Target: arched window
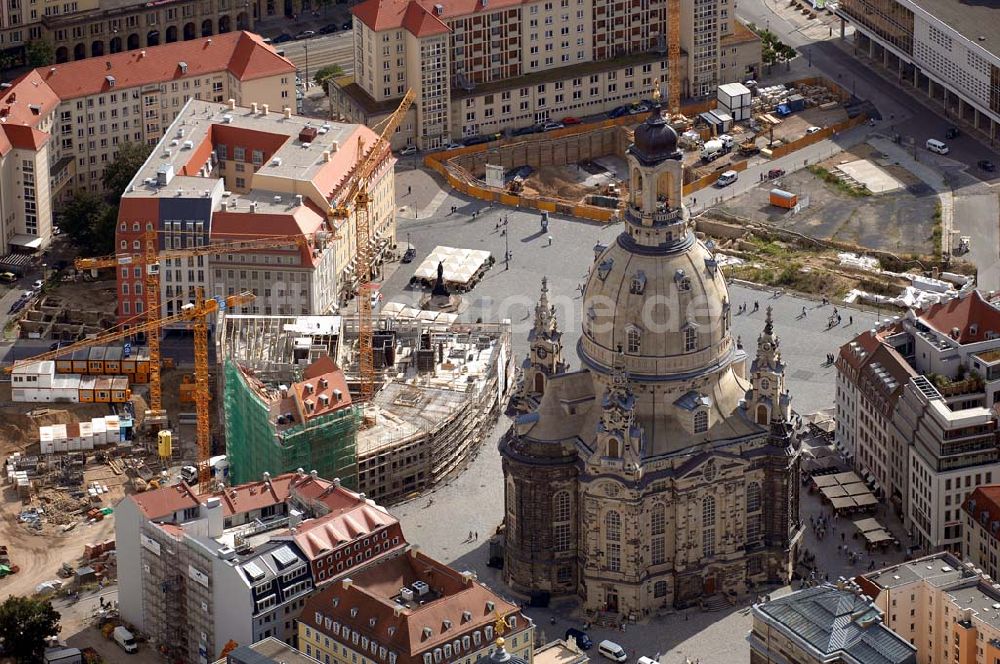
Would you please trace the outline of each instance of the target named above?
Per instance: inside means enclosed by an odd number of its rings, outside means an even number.
[[[688,326],[685,330],[685,352],[691,352],[696,349],[697,341],[697,333],[693,326]]]
[[[751,482],[746,489],[746,510],[749,514],[761,510],[762,500],[761,487],[759,483],[755,482]]]
[[[698,412],[694,416],[694,433],[703,433],[707,431],[708,427],[708,412],[703,410]]]
[[[571,527],[571,499],[569,491],[558,491],[553,498],[553,513],[552,517],[553,525],[553,547],[555,551],[566,551],[570,549]]]
[[[627,336],[627,353],[632,354],[639,354],[641,347],[641,334],[639,329],[634,326],[630,326],[627,330],[626,334]]]
[[[505,525],[507,533],[507,537],[513,538],[516,521],[515,508],[515,490],[513,480],[507,481],[505,499],[506,523]]]
[[[609,511],[605,517],[606,538],[608,541],[615,542],[620,541],[621,533],[621,516],[615,511]]]

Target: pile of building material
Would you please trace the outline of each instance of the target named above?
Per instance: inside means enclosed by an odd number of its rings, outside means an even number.
[[[83,558],[85,564],[95,570],[97,577],[103,579],[113,579],[117,577],[116,554],[116,546],[114,538],[103,541],[86,545]]]
[[[92,502],[101,502],[103,495],[109,492],[108,486],[95,481],[92,481],[87,489],[87,494]]]

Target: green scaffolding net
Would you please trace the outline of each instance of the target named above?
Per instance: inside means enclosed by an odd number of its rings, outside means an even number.
[[[344,486],[357,490],[357,433],[362,420],[361,410],[353,405],[296,425],[277,425],[273,419],[269,405],[249,383],[236,363],[226,359],[224,370],[225,381],[224,404],[228,461],[233,485],[259,480],[265,471],[275,475],[301,468],[307,472],[315,469],[321,478],[328,479],[339,477]]]

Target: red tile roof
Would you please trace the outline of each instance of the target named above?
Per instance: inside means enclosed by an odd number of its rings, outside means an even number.
[[[75,61],[37,69],[33,73],[42,78],[60,99],[65,100],[112,91],[108,76],[114,77],[116,90],[228,71],[242,81],[295,72],[295,65],[278,54],[270,45],[264,44],[260,36],[247,32],[232,32],[205,38],[178,42]],[[186,72],[181,68],[180,62],[186,63]]]
[[[299,420],[304,422],[313,418],[329,414],[350,406],[351,400],[344,373],[329,356],[324,355],[307,368],[304,374],[304,380],[291,385],[290,390],[293,394]],[[334,392],[339,392],[339,400]],[[326,404],[322,398],[326,396]]]
[[[992,522],[1000,522],[1000,484],[978,486],[967,498],[962,507],[976,522],[983,525],[994,539],[999,539],[1000,530],[995,531],[992,527]],[[986,524],[982,523],[984,512],[986,513]],[[972,507],[973,501],[975,504],[974,511]]]
[[[50,134],[26,125],[4,125],[3,130],[13,147],[17,149],[36,151],[49,140]]]
[[[974,343],[986,340],[988,331],[1000,335],[1000,309],[983,298],[979,291],[975,290],[965,296],[931,306],[927,311],[918,313],[918,317],[925,323],[939,332],[955,339],[962,344]],[[972,328],[973,324],[977,325],[974,333]],[[952,332],[957,328],[958,332],[957,336]]]
[[[25,74],[14,81],[11,87],[0,93],[0,121],[10,125],[25,125],[34,127],[44,118],[57,107],[60,101],[59,97],[42,78],[37,69]]]
[[[367,26],[376,32],[386,30],[404,28],[419,37],[451,32],[444,20],[483,11],[484,7],[481,0],[441,0],[437,2],[430,0],[365,0],[352,8],[352,13]],[[489,9],[521,4],[521,0],[495,0],[489,3]],[[443,6],[443,12],[438,16],[435,5]]]
[[[360,500],[348,509],[341,509],[321,517],[304,522],[294,533],[293,539],[310,560],[332,551],[341,545],[398,523],[396,519],[382,510]]]
[[[10,152],[13,147],[8,138],[5,131],[0,131],[0,157],[4,156]]]
[[[165,517],[181,510],[198,507],[199,502],[193,490],[185,482],[130,496],[129,499],[135,503],[147,519],[157,519]]]
[[[412,549],[407,555],[389,557],[351,575],[350,587],[344,588],[346,581],[334,583],[308,599],[299,620],[332,640],[340,640],[325,624],[328,617],[398,652],[397,664],[412,664],[420,662],[422,653],[493,624],[499,615],[507,617],[511,614],[520,616],[515,634],[527,628],[527,621],[519,612],[517,606],[506,601],[491,590],[473,579],[466,579],[457,571]],[[417,580],[426,582],[434,594],[422,604],[400,605],[393,599],[402,587],[409,587]],[[485,637],[470,652],[489,647]]]
[[[414,35],[420,37],[449,33],[451,29],[420,2],[411,1],[407,6],[402,19],[402,26]]]

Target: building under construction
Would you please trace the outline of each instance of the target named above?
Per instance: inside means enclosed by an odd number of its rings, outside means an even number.
[[[225,381],[224,408],[227,437],[227,453],[234,485],[249,482],[267,472],[274,474],[305,468],[317,471],[322,477],[338,477],[349,489],[357,486],[356,455],[356,436],[361,417],[361,410],[352,404],[343,373],[329,356],[324,356],[304,368],[301,381],[276,384],[259,379],[251,369],[227,359],[224,364]]]
[[[341,468],[332,475],[381,503],[390,503],[429,488],[463,466],[498,419],[500,405],[512,379],[509,324],[461,324],[452,315],[405,310],[377,317],[373,343],[377,381],[374,399],[363,407],[352,403],[352,418],[340,414],[297,438],[303,447],[336,448],[322,452]],[[327,354],[342,369],[347,391],[356,394],[359,381],[356,319],[333,316],[274,316],[228,315],[218,338],[218,357],[226,358],[224,372],[227,445],[235,481],[259,476],[261,471],[280,472],[289,468],[314,468],[307,456],[295,462],[276,454],[277,440],[248,432],[266,432],[264,411],[247,392],[249,375],[279,400],[282,390],[306,390],[308,368]],[[286,436],[300,424],[284,428],[275,421],[274,432]],[[265,414],[272,418],[292,412],[272,408]],[[239,468],[241,456],[253,467],[244,474]],[[252,449],[244,443],[253,439]]]

